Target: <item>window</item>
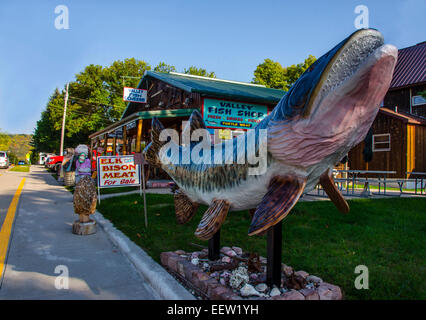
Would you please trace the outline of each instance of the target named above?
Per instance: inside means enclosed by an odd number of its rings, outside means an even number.
[[[412,105],[415,106],[422,105],[426,104],[426,99],[419,95],[417,95],[412,97]]]
[[[390,135],[389,133],[387,134],[374,134],[372,138],[373,152],[388,151],[392,150],[391,149],[391,144]]]

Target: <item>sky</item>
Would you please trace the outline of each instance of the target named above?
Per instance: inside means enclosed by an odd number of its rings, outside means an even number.
[[[153,67],[162,61],[175,66],[179,72],[192,65],[214,71],[218,78],[248,82],[252,81],[254,69],[267,58],[280,62],[284,66],[300,63],[310,54],[319,57],[356,30],[354,22],[359,13],[355,13],[355,8],[360,5],[367,6],[369,27],[375,28],[382,32],[386,42],[401,48],[413,45],[426,40],[426,0],[330,0],[326,1],[288,0],[150,0],[93,1],[89,0],[52,0],[24,1],[0,0],[0,130],[10,133],[32,133],[55,87],[61,89],[89,64],[110,65],[114,60],[134,57],[147,62]],[[55,29],[55,8],[59,5],[67,5],[69,16],[69,29]]]

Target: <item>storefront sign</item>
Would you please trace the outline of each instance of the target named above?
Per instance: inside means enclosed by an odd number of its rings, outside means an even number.
[[[113,187],[126,186],[140,186],[140,170],[139,165],[135,165],[134,156],[132,155],[123,155],[121,156],[99,156],[97,159],[97,168],[98,186],[101,188]]]
[[[124,87],[123,92],[123,99],[124,101],[142,103],[146,103],[147,101],[147,90],[143,89],[132,88],[128,87]]]
[[[255,127],[261,120],[267,116],[267,106],[248,103],[211,99],[204,99],[203,110],[203,119],[207,127],[214,128],[229,128],[250,129]]]

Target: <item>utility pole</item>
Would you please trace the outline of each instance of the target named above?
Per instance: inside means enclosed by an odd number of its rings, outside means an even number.
[[[60,156],[63,156],[64,140],[65,122],[66,117],[66,113],[68,98],[68,93],[69,83],[66,84],[66,89],[64,103],[64,107],[62,124],[61,137],[60,152]]]

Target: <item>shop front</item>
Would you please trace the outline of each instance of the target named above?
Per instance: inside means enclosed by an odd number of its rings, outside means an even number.
[[[150,141],[151,122],[154,117],[160,118],[163,125],[167,128],[175,129],[180,135],[182,128],[182,122],[187,120],[195,109],[200,111],[211,136],[212,143],[217,143],[226,139],[231,139],[255,127],[270,112],[285,93],[284,91],[264,87],[264,86],[247,83],[202,77],[176,73],[163,73],[147,71],[136,89],[146,90],[146,99],[144,103],[138,102],[129,102],[122,116],[121,120],[89,136],[94,157],[101,155],[124,155],[135,154],[135,159],[139,157],[144,148]],[[149,179],[168,179],[167,174],[161,170],[149,168],[147,174]]]

